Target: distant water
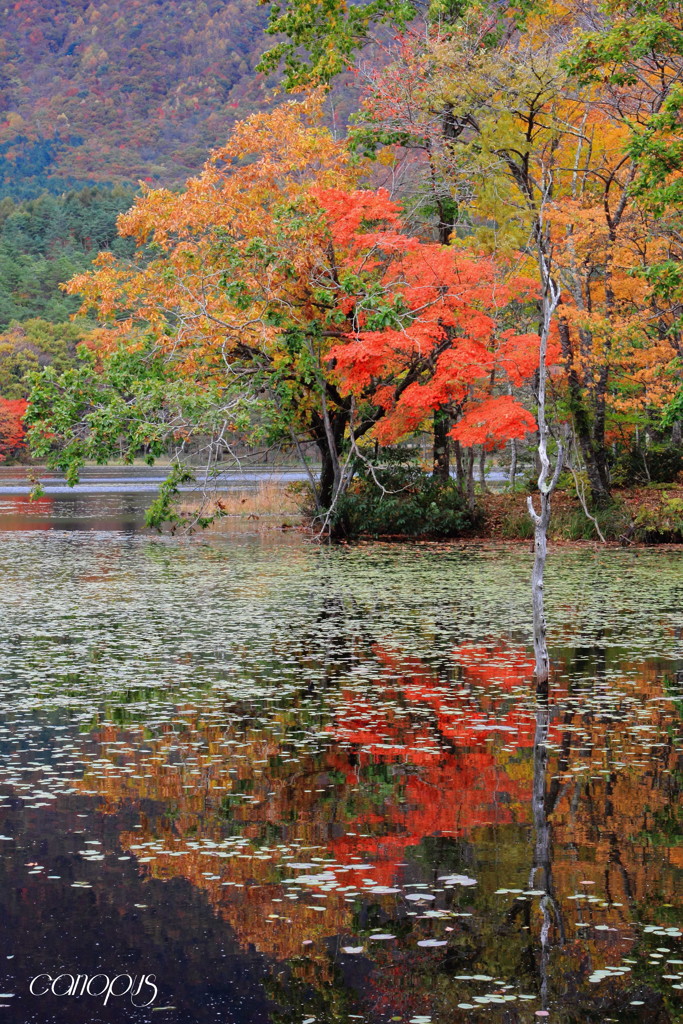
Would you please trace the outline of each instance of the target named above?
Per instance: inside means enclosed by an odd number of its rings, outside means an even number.
[[[0,467],[0,530],[110,530],[128,532],[144,529],[144,513],[168,472],[165,467],[95,467],[83,469],[79,483],[71,488],[62,474],[49,471],[31,471],[41,482],[45,496],[35,501],[29,498],[34,485],[25,467]],[[200,472],[196,483],[183,485],[180,489],[188,494],[205,486],[225,492],[248,491],[265,482],[293,482],[306,479],[306,472],[298,468],[262,466],[247,469],[226,471],[208,481]]]

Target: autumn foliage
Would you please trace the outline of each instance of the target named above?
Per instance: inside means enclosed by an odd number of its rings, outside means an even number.
[[[534,429],[534,416],[510,391],[531,379],[538,363],[536,334],[520,327],[533,313],[536,286],[530,278],[515,273],[510,262],[445,246],[406,231],[401,205],[385,191],[357,188],[358,173],[345,150],[319,123],[319,99],[315,96],[239,124],[227,145],[214,153],[199,177],[189,181],[183,193],[149,189],[120,221],[120,230],[142,246],[153,243],[152,259],[145,251],[136,265],[102,254],[93,273],[74,278],[68,288],[84,297],[83,313],[93,308],[108,327],[93,336],[92,345],[105,354],[122,344],[135,350],[142,332],[179,377],[201,383],[237,380],[241,391],[256,386],[288,426],[319,446],[323,460],[321,504],[328,505],[339,487],[337,464],[347,440],[367,435],[384,444],[405,438],[445,405],[462,421],[453,434],[469,445],[474,432],[488,448]]]
[[[444,237],[465,234],[467,246],[497,252],[525,250],[528,273],[536,274],[534,248],[542,237],[560,298],[554,326],[562,375],[553,375],[561,415],[570,421],[593,499],[606,501],[611,488],[608,437],[637,447],[639,430],[660,431],[659,415],[681,387],[681,296],[679,208],[682,176],[679,85],[683,62],[683,24],[677,6],[609,4],[586,20],[584,7],[571,3],[531,8],[519,23],[516,10],[468,6],[451,32],[438,21],[430,32],[406,32],[366,76],[367,96],[353,132],[357,148],[375,153],[401,183],[408,203]],[[486,430],[476,421],[468,440],[486,440]],[[330,23],[330,44],[337,37]]]
[[[514,397],[492,397],[494,385],[525,383],[538,367],[537,335],[502,328],[510,306],[520,307],[534,298],[534,283],[530,279],[509,274],[490,257],[470,255],[402,233],[399,205],[382,188],[376,192],[351,192],[329,191],[318,194],[332,242],[343,254],[345,270],[353,274],[371,271],[387,299],[384,312],[369,306],[367,294],[339,295],[338,304],[354,328],[329,351],[344,386],[360,398],[368,398],[384,412],[373,434],[383,443],[395,442],[416,430],[434,410],[449,404],[466,417],[451,433],[468,445],[476,422],[488,447],[525,434],[536,426],[533,416]]]
[[[394,19],[401,31],[361,75],[367,94],[347,140],[325,128],[324,91],[316,87],[303,98],[237,122],[230,135],[180,191],[142,185],[141,196],[119,220],[119,232],[139,249],[132,262],[103,252],[91,272],[74,276],[67,288],[100,323],[89,341],[105,369],[114,351],[145,352],[165,379],[214,397],[214,424],[183,422],[170,439],[186,445],[196,431],[253,442],[316,446],[322,465],[315,512],[331,509],[359,466],[359,440],[386,446],[432,431],[434,479],[450,481],[449,445],[457,465],[459,487],[474,508],[474,448],[485,474],[485,454],[536,432],[536,405],[548,370],[548,394],[540,421],[551,418],[551,446],[572,427],[566,457],[586,480],[588,500],[609,503],[617,445],[637,449],[643,435],[661,441],[668,427],[662,416],[681,389],[683,281],[678,212],[683,171],[680,130],[683,29],[679,11],[657,7],[649,18],[616,2],[590,20],[575,2],[525,10],[474,5],[442,14],[420,32],[409,30],[408,7],[380,0],[363,7],[290,1],[271,25],[290,39],[276,45],[264,67],[285,60],[288,82],[325,82],[349,61],[374,20]],[[539,377],[538,333],[549,288],[558,297],[543,337],[550,345]],[[34,436],[59,442],[52,417],[41,412]],[[175,124],[166,81],[159,116]],[[98,34],[102,18],[97,4],[86,15]],[[681,421],[676,419],[670,443],[680,444]],[[48,38],[42,19],[33,46]],[[510,444],[510,461],[516,466],[517,446]]]
[[[26,450],[25,433],[23,418],[27,408],[27,402],[22,399],[9,400],[0,397],[0,462],[16,457]]]
[[[265,14],[253,0],[241,3],[145,2],[141,0],[96,0],[92,4],[71,0],[57,5],[40,0],[22,0],[4,10],[0,32],[0,51],[7,71],[0,84],[3,114],[0,118],[0,182],[6,189],[48,186],[70,181],[162,180],[164,184],[181,181],[195,171],[224,135],[226,126],[268,102],[263,76],[254,75],[254,67],[262,49]]]

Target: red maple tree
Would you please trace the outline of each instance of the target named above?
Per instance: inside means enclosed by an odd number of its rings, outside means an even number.
[[[27,402],[23,399],[12,400],[0,398],[0,462],[6,461],[8,458],[15,457],[26,449],[25,432],[23,418],[27,408]]]
[[[534,417],[519,400],[506,392],[527,382],[538,368],[538,335],[519,331],[508,325],[523,318],[524,307],[536,298],[533,280],[511,272],[510,266],[485,255],[467,255],[450,246],[420,240],[401,231],[401,207],[382,189],[375,191],[317,190],[315,196],[324,211],[334,250],[344,254],[343,267],[346,281],[358,281],[337,302],[351,326],[329,352],[346,391],[364,397],[384,411],[373,435],[383,444],[393,443],[415,430],[438,409],[449,408],[457,422],[450,434],[467,446],[483,443],[488,449],[536,429]]]

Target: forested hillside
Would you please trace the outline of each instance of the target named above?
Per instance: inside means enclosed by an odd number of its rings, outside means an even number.
[[[234,121],[266,103],[267,82],[253,70],[265,45],[266,10],[252,0],[63,0],[20,0],[0,11],[0,195],[31,198],[45,189],[58,193],[79,183],[149,180],[166,185],[181,182],[200,167],[212,147],[224,141]]]
[[[68,364],[88,324],[68,324],[80,304],[77,297],[66,294],[61,285],[89,268],[98,252],[109,251],[121,258],[133,255],[135,244],[117,235],[116,218],[133,204],[140,180],[155,185],[178,187],[201,168],[212,149],[225,143],[235,123],[254,111],[273,105],[277,72],[268,78],[254,69],[269,40],[265,33],[268,9],[251,0],[21,0],[0,10],[0,399],[24,400],[27,392],[26,372],[39,366]]]
[[[16,201],[9,197],[0,200],[0,433],[6,426],[6,400],[23,402],[28,392],[27,372],[50,364],[65,370],[74,360],[77,343],[86,336],[88,324],[82,320],[73,324],[68,319],[78,310],[78,301],[65,293],[61,285],[72,276],[89,268],[98,252],[108,250],[123,258],[133,253],[132,242],[117,235],[117,215],[131,206],[134,190],[116,187],[87,187],[58,196],[47,193],[30,200]],[[14,409],[14,413],[24,413],[23,405]],[[0,457],[3,451],[3,442],[0,436]]]
[[[78,304],[72,297],[65,295],[60,285],[76,273],[88,268],[99,251],[112,250],[120,256],[131,255],[133,244],[117,236],[116,217],[131,205],[135,192],[129,188],[86,187],[60,196],[45,194],[35,199],[16,202],[9,197],[0,200],[0,329],[12,322],[38,316],[53,321],[63,321],[76,311]]]

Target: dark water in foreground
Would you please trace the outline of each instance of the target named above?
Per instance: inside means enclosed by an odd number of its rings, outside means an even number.
[[[0,1020],[23,1024],[167,1021],[233,1024],[416,1024],[683,1021],[683,811],[681,806],[683,553],[560,551],[552,556],[547,585],[556,685],[549,708],[536,706],[530,694],[528,552],[431,545],[323,549],[294,536],[271,534],[176,541],[118,529],[32,529],[30,523],[0,533],[1,630],[0,643]],[[154,976],[158,992],[148,1008],[134,1008],[129,996],[69,995],[70,977],[60,977],[53,994],[30,995],[31,978],[104,975]]]

